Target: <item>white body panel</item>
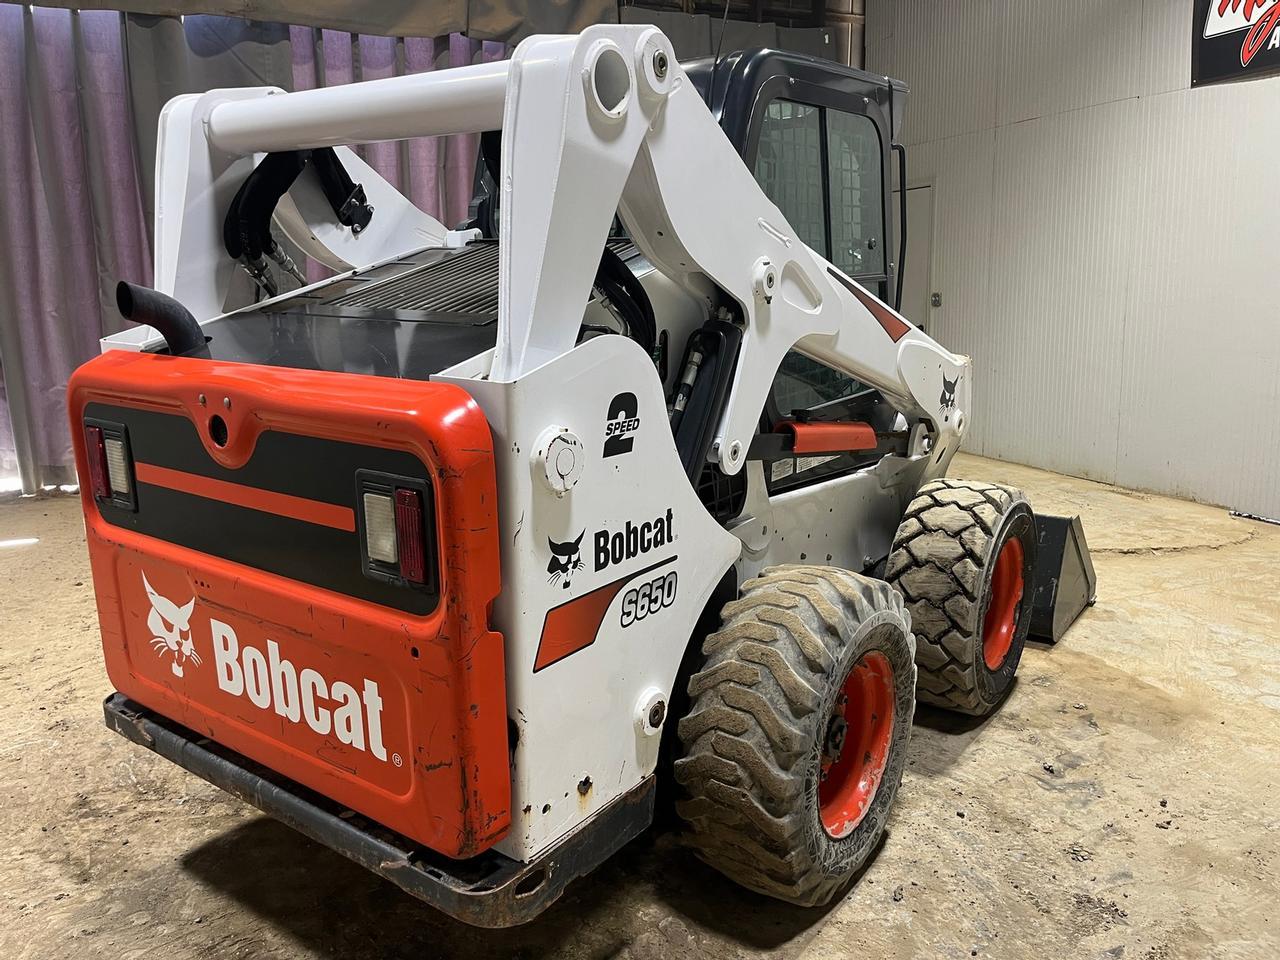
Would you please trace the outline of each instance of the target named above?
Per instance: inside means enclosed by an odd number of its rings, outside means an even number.
[[[645,704],[668,698],[692,628],[718,582],[736,564],[740,579],[771,563],[800,560],[862,568],[886,550],[906,500],[923,480],[942,474],[958,446],[969,401],[969,359],[951,354],[864,292],[801,242],[776,206],[764,195],[679,66],[667,38],[650,26],[597,26],[576,37],[531,37],[520,44],[508,66],[464,69],[297,94],[224,91],[170,104],[176,134],[162,143],[162,168],[173,253],[156,285],[184,300],[201,319],[219,311],[220,274],[210,236],[233,186],[249,171],[251,151],[488,128],[495,125],[500,73],[503,138],[497,347],[436,377],[465,387],[492,424],[497,464],[503,587],[492,616],[506,639],[508,711],[519,732],[513,771],[513,827],[498,849],[521,860],[532,859],[655,770],[659,737],[644,729]],[[744,332],[737,370],[716,434],[715,458],[726,475],[749,470],[746,511],[725,529],[702,506],[681,465],[669,425],[665,391],[649,356],[627,337],[603,336],[577,343],[597,266],[615,209],[656,273],[646,277],[677,367],[688,334],[714,309],[731,304]],[[910,421],[929,425],[932,446],[916,431],[908,457],[887,457],[872,469],[768,498],[760,465],[746,456],[780,360],[794,347],[875,387]],[[617,581],[623,585],[602,610],[599,630],[586,648],[534,670],[549,612]],[[594,538],[670,516],[670,542],[599,566]],[[648,577],[676,573],[668,604],[626,626],[625,592]],[[634,394],[638,421],[624,455],[603,456],[610,407],[621,393]],[[400,245],[415,247],[436,228],[405,215],[373,247],[384,260]],[[365,232],[355,251],[314,223],[304,191],[296,206],[317,241],[345,264],[364,264]],[[564,576],[552,571],[550,542],[569,544],[581,534],[581,567]]]
[[[506,640],[508,700],[519,734],[513,775],[512,830],[497,848],[518,859],[529,859],[607,803],[641,782],[656,766],[659,737],[646,735],[636,723],[644,691],[657,689],[666,701],[693,624],[715,586],[740,552],[739,542],[709,516],[684,476],[669,428],[663,394],[651,362],[633,341],[612,335],[594,339],[514,382],[457,380],[482,406],[493,430],[498,470],[503,589],[493,615]],[[620,623],[625,591],[648,581],[648,576],[627,584],[608,604],[595,640],[583,650],[533,672],[547,611],[657,564],[652,576],[676,570],[678,580],[673,603],[624,628]],[[564,427],[582,439],[585,462],[577,486],[560,498],[530,466],[530,454],[549,425]],[[595,536],[665,516],[671,510],[672,542],[596,570]],[[622,390],[637,395],[639,423],[631,453],[606,459],[602,455],[610,400]],[[548,573],[549,539],[564,543],[580,536],[583,568],[553,582]],[[589,776],[591,785],[584,796],[578,788]]]
[[[338,272],[386,261],[420,248],[441,246],[447,243],[447,230],[442,224],[412,204],[352,150],[341,146],[335,151],[354,182],[362,184],[377,221],[358,234],[335,221],[314,169],[306,167],[276,208],[275,220],[287,236],[305,253]]]
[[[874,467],[767,496],[759,464],[748,465],[760,475],[749,477],[748,501],[741,517],[729,529],[744,542],[739,565],[739,582],[755,575],[765,567],[782,563],[806,563],[837,566],[857,571],[865,570],[882,558],[900,522],[907,503],[914,494],[926,464],[920,461],[888,456]]]

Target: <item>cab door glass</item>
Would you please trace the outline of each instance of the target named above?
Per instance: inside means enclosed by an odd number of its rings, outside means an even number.
[[[779,414],[784,418],[793,416],[797,412],[852,395],[862,387],[857,380],[793,350],[784,356],[773,384],[773,400]]]
[[[885,274],[885,266],[882,155],[879,133],[873,121],[866,116],[826,108],[826,120],[832,241],[832,254],[829,259],[851,277]]]
[[[822,168],[822,108],[779,99],[769,103],[762,119],[754,168],[755,178],[765,194],[776,204],[804,243],[823,256],[828,256],[825,219],[826,215]]]
[[[882,276],[885,272],[882,148],[878,129],[870,117],[831,108],[777,99],[768,104],[762,116],[753,173],[764,192],[779,208],[802,241],[852,277]]]

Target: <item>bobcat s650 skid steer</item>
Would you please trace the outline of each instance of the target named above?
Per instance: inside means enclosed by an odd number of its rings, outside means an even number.
[[[916,699],[980,715],[1008,691],[1027,634],[1036,539],[1033,513],[1016,489],[942,478],[967,428],[972,368],[886,305],[896,281],[887,170],[906,91],[900,83],[806,57],[763,50],[681,65],[657,28],[601,25],[576,36],[532,36],[507,61],[304,92],[238,88],[176,98],[162,114],[157,173],[155,291],[121,284],[121,312],[148,325],[114,337],[72,377],[70,406],[105,657],[115,692],[105,703],[109,726],[471,924],[522,923],[652,822],[657,780],[667,777],[697,853],[739,884],[803,905],[829,901],[875,848],[899,784]],[[481,132],[480,196],[471,222],[450,230],[409,203],[349,148],[352,143]],[[296,269],[298,249],[339,271],[333,279],[279,293]]]

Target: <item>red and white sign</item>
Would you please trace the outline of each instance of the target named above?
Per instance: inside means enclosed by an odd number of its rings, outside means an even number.
[[[1197,7],[1198,30],[1193,33],[1193,85],[1231,79],[1280,69],[1280,0],[1199,0]]]

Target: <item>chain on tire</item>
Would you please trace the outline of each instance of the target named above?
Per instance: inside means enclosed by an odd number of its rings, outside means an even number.
[[[701,858],[744,887],[800,905],[826,904],[865,862],[876,847],[902,776],[914,705],[915,667],[910,622],[900,596],[885,583],[832,567],[788,566],[771,568],[743,585],[739,599],[724,606],[722,628],[704,641],[702,666],[689,680],[690,708],[677,727],[682,750],[674,774],[685,795],[676,808],[689,827],[691,842]]]
[[[1032,576],[1036,547],[1034,517],[1025,496],[1015,488],[977,481],[942,479],[925,484],[911,502],[898,529],[886,567],[886,579],[904,595],[917,639],[918,693],[920,701],[970,715],[987,715],[996,708],[1011,688],[1030,625]]]

